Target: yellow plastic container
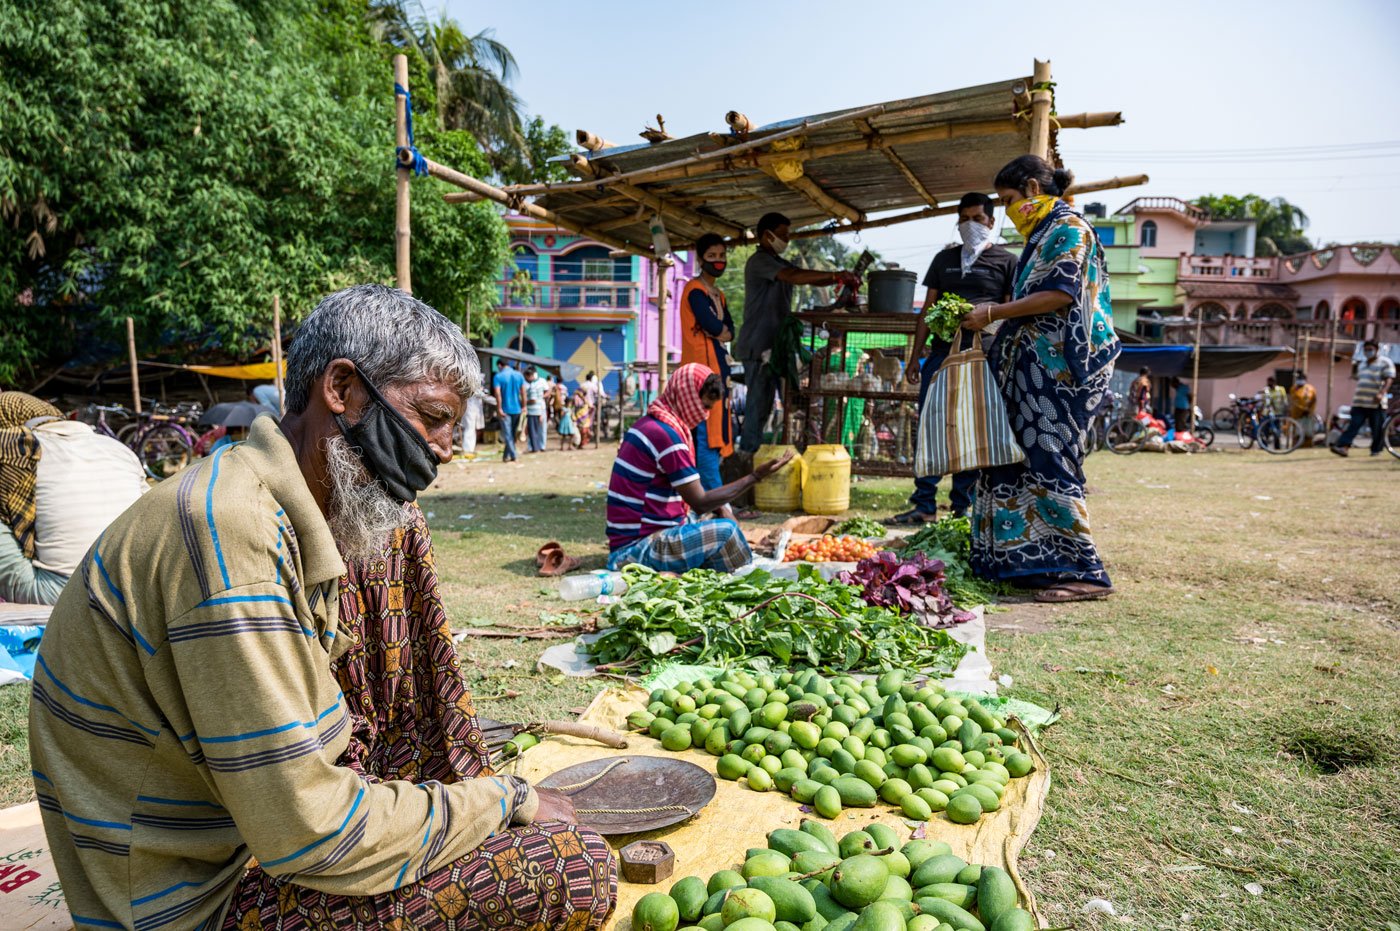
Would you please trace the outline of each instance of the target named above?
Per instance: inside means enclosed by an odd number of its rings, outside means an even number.
[[[756,467],[767,461],[780,458],[790,450],[794,455],[792,461],[771,476],[754,486],[754,504],[757,509],[766,512],[788,512],[798,510],[802,505],[803,465],[793,446],[762,445],[755,454],[753,463]]]
[[[835,515],[850,509],[851,459],[843,445],[810,445],[803,455],[805,465],[802,498],[802,508],[810,514]]]

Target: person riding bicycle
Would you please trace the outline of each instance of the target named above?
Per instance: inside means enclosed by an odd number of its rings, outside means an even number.
[[[13,391],[0,393],[0,521],[0,598],[13,602],[53,605],[87,551],[109,523],[145,492],[148,486],[141,463],[129,448],[80,421],[64,419],[59,409],[31,395]]]

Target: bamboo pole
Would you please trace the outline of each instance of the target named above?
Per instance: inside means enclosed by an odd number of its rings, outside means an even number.
[[[405,165],[402,158],[409,144],[408,134],[409,104],[408,98],[395,91],[396,135],[396,148],[401,153],[400,164],[396,172],[395,239],[396,286],[406,293],[412,294],[410,255],[411,233],[410,187],[412,174]],[[396,85],[408,89],[408,64],[406,55],[394,55],[393,64]]]
[[[126,320],[127,343],[130,375],[132,382],[133,411],[139,415],[142,409],[138,364],[134,331],[134,320],[129,315]]]
[[[1031,122],[1030,129],[1031,153],[1048,160],[1050,156],[1050,113],[1054,97],[1048,86],[1052,78],[1050,62],[1036,59],[1034,63],[1033,80],[1031,95]]]
[[[1196,327],[1195,350],[1193,354],[1193,372],[1191,384],[1191,394],[1192,410],[1188,415],[1189,431],[1194,433],[1194,408],[1198,406],[1200,397],[1199,380],[1200,359],[1202,350],[1203,308],[1204,304],[1196,308]]]
[[[615,185],[616,189],[626,197],[663,214],[676,218],[704,232],[711,232],[723,236],[730,237],[742,234],[744,228],[719,218],[707,216],[689,208],[673,203],[632,184],[623,183]],[[582,156],[577,155],[570,161],[575,170],[585,177],[600,177],[597,167]]]
[[[608,148],[612,148],[616,144],[583,129],[577,129],[575,135],[577,144],[586,149],[595,152]]]
[[[528,202],[501,189],[425,158],[424,163],[429,175],[487,199],[497,202],[526,215],[545,220],[621,251],[649,257],[651,253],[649,245],[645,247],[635,245],[571,220],[565,219],[555,212]],[[400,162],[411,159],[407,152],[400,154]]]
[[[746,135],[755,128],[753,123],[748,116],[738,111],[730,110],[725,114],[725,123],[730,126],[732,133],[742,136]]]
[[[1057,116],[1051,117],[1058,129],[1073,128],[1084,129],[1117,126],[1124,122],[1120,111],[1083,113],[1061,117]]]
[[[765,168],[765,173],[788,188],[802,195],[819,209],[831,216],[838,217],[850,223],[858,223],[864,219],[864,214],[852,206],[837,199],[819,185],[804,174],[790,180],[784,180],[772,168]]]
[[[669,362],[667,350],[667,316],[668,306],[667,271],[671,263],[669,259],[663,257],[657,261],[657,299],[658,321],[657,331],[658,351],[658,395],[665,384],[668,376]]]
[[[274,380],[278,401],[278,413],[280,417],[285,411],[285,397],[282,352],[280,294],[273,294],[273,332],[272,355],[274,366]]]
[[[589,191],[623,182],[668,180],[667,175],[672,172],[679,171],[674,177],[688,177],[696,167],[708,163],[716,163],[701,171],[693,172],[698,174],[723,168],[723,160],[784,139],[802,135],[834,123],[851,121],[884,113],[884,105],[873,105],[819,120],[805,121],[791,128],[756,139],[752,139],[703,153],[697,153],[664,164],[622,173],[597,181],[516,185],[507,188],[508,193],[530,195],[584,190]],[[799,152],[783,153],[785,157],[800,157]]]
[[[1337,327],[1337,314],[1329,309],[1330,321],[1327,358],[1326,413],[1326,425],[1330,428],[1333,409],[1333,392]]]

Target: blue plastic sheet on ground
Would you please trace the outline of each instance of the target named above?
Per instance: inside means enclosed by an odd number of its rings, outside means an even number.
[[[0,684],[32,679],[38,646],[40,642],[44,628],[39,626],[22,625],[0,626]]]

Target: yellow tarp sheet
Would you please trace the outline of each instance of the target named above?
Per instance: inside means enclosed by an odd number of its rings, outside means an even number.
[[[765,834],[779,827],[796,828],[805,815],[791,798],[777,792],[758,793],[736,783],[720,780],[715,798],[698,816],[685,824],[656,832],[610,839],[615,851],[639,838],[662,838],[675,851],[676,865],[672,878],[652,887],[620,882],[617,908],[604,931],[631,931],[630,915],[635,902],[650,891],[667,891],[672,883],[690,874],[706,878],[720,870],[742,864],[746,848],[766,846]],[[1011,874],[1021,892],[1024,906],[1040,919],[1033,898],[1022,882],[1017,869],[1018,856],[1041,816],[1050,778],[1043,756],[1031,746],[1036,768],[1027,778],[1011,780],[999,809],[972,826],[956,825],[938,816],[924,827],[928,839],[947,841],[954,853],[971,863],[1002,866]],[[534,782],[568,766],[593,759],[631,755],[674,756],[646,735],[631,735],[627,750],[614,750],[575,738],[556,736],[545,739],[514,763],[512,772]],[[625,732],[628,713],[645,708],[647,693],[637,690],[608,689],[597,695],[580,721]],[[912,832],[897,811],[882,803],[871,809],[847,810],[830,826],[838,836],[877,820],[890,825],[903,840]],[[702,751],[694,750],[678,755],[714,773],[716,758]],[[638,808],[650,804],[644,797],[637,798]]]
[[[254,381],[270,381],[275,378],[276,366],[271,362],[242,365],[215,366],[209,365],[186,365],[182,367],[186,370],[213,377]],[[285,374],[285,362],[283,368]]]

